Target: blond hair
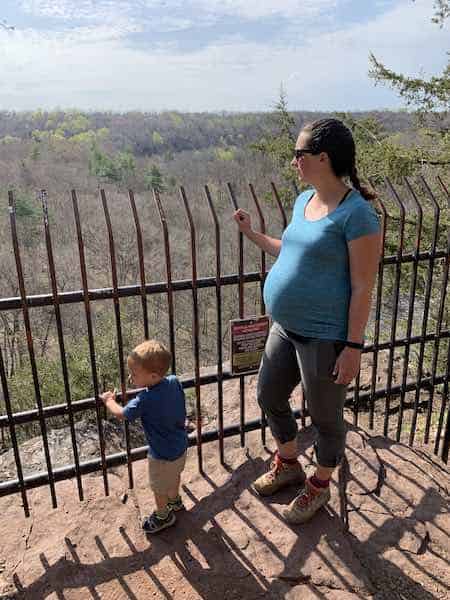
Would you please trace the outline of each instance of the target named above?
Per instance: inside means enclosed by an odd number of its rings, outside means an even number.
[[[140,366],[148,372],[154,372],[163,377],[167,372],[171,362],[171,353],[162,343],[156,340],[146,340],[135,347],[128,357],[128,360]]]

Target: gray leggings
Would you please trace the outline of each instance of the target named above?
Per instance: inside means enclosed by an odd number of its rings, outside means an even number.
[[[288,336],[286,332],[278,323],[274,323],[269,334],[259,371],[257,394],[258,403],[265,413],[273,436],[282,444],[297,438],[297,423],[292,412],[289,401],[293,389],[301,380],[310,416],[318,434],[315,449],[318,464],[324,467],[335,467],[340,461],[344,453],[346,430],[343,415],[347,386],[335,384],[332,375],[333,368],[341,347],[341,343],[326,340],[312,339],[301,341]]]

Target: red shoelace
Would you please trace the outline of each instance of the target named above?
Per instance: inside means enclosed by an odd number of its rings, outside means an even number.
[[[299,496],[297,500],[297,504],[303,508],[305,508],[320,492],[316,491],[308,482],[305,485],[305,491]]]

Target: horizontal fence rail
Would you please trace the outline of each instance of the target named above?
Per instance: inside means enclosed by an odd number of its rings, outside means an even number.
[[[99,198],[83,204],[74,190],[57,208],[44,189],[38,194],[41,225],[37,220],[25,223],[17,197],[10,191],[8,197],[11,262],[8,278],[15,293],[0,296],[0,432],[3,448],[13,453],[16,475],[3,480],[0,472],[0,496],[20,492],[27,517],[30,512],[27,490],[48,484],[52,506],[57,507],[56,482],[75,477],[80,501],[84,496],[84,474],[101,471],[105,495],[109,494],[108,468],[127,464],[129,488],[133,487],[133,462],[146,456],[147,447],[135,444],[129,424],[123,424],[123,452],[108,453],[105,414],[100,395],[107,387],[103,354],[108,350],[111,363],[108,373],[117,383],[117,401],[124,404],[140,391],[127,388],[126,356],[133,341],[162,335],[172,353],[171,371],[178,374],[192,402],[192,429],[188,442],[196,448],[199,470],[203,470],[202,444],[217,440],[219,461],[225,463],[224,439],[237,434],[245,447],[247,432],[259,429],[265,444],[266,424],[264,413],[255,418],[255,400],[247,391],[247,374],[233,374],[229,367],[228,320],[265,314],[263,288],[271,259],[261,250],[255,252],[232,221],[232,213],[241,206],[253,213],[253,226],[264,234],[277,222],[279,238],[287,225],[295,196],[272,185],[261,194],[252,183],[242,190],[230,184],[213,192],[206,185],[195,201],[183,186],[172,196],[156,189],[142,201],[129,191],[125,202],[101,189]],[[360,373],[349,390],[347,404],[354,422],[409,444],[432,444],[433,452],[447,462],[450,443],[449,383],[450,377],[450,313],[448,292],[450,252],[450,197],[446,183],[441,178],[371,182],[378,193],[378,210],[383,224],[383,246]],[[71,464],[54,467],[49,439],[53,427],[68,426],[73,459]],[[77,425],[86,415],[94,421],[98,445],[96,457],[82,461]],[[43,452],[43,471],[25,474],[21,445],[31,435],[41,440]],[[225,384],[237,379],[239,399],[239,422],[225,424]],[[62,289],[58,252],[68,251],[61,230],[71,226],[72,252],[69,256],[71,289]],[[60,392],[43,391],[44,372],[49,363],[59,363]],[[39,268],[45,271],[49,283],[45,293],[29,288],[38,277]],[[120,281],[131,256],[134,260],[133,283]],[[214,407],[204,401],[205,386],[215,386]],[[296,414],[305,426],[308,414],[304,396]],[[30,374],[25,394],[18,377],[28,368]],[[205,428],[205,421],[212,408],[216,417],[212,427]],[[33,316],[39,311],[47,316],[46,326]],[[59,223],[58,209],[67,211]],[[28,396],[28,405],[21,405],[22,396]],[[93,205],[100,210],[94,220]],[[103,317],[107,326],[99,331]],[[129,226],[122,224],[128,213]],[[68,317],[66,311],[79,311]]]

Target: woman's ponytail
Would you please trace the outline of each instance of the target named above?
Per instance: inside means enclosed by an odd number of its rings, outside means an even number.
[[[366,200],[371,201],[375,200],[377,197],[377,195],[366,187],[361,184],[358,176],[356,164],[353,162],[349,175],[350,180],[353,186]]]

